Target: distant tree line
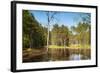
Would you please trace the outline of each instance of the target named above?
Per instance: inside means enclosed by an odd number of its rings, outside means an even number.
[[[71,39],[74,39],[75,38],[77,42],[77,44],[86,45],[86,44],[89,45],[91,44],[91,28],[89,24],[87,23],[80,23],[82,22],[78,23],[79,24],[75,27],[76,26],[72,26],[72,31],[76,34],[72,35],[75,36]]]
[[[66,44],[68,47],[69,43],[69,31],[68,27],[63,25],[61,26],[58,25],[58,24],[54,24],[56,25],[53,25],[53,28],[51,32],[51,39],[52,45],[64,46]]]

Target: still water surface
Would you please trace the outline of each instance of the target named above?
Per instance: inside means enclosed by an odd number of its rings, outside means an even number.
[[[41,52],[37,52],[36,54],[36,52],[29,55],[30,56],[24,57],[23,63],[24,62],[40,62],[53,61],[64,61],[77,60],[86,60],[91,59],[91,50],[89,49],[49,49],[48,52],[43,52],[45,51]]]

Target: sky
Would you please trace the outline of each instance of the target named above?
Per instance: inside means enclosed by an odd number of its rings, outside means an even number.
[[[57,23],[59,26],[64,25],[68,27],[69,28],[72,26],[76,26],[77,24],[81,19],[80,15],[84,16],[85,15],[87,14],[85,13],[71,12],[57,12],[54,16],[54,20],[51,20],[50,25],[51,30],[53,26],[53,25]],[[30,12],[34,15],[35,19],[41,24],[43,24],[41,25],[47,27],[47,18],[46,11],[41,11],[31,10]],[[50,16],[53,16],[51,15],[55,12],[50,12]]]

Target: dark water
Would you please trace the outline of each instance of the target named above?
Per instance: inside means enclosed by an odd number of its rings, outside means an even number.
[[[43,53],[34,57],[28,58],[29,59],[22,61],[25,62],[39,62],[52,61],[64,61],[77,60],[84,60],[91,59],[91,50],[89,49],[49,49],[48,52]]]

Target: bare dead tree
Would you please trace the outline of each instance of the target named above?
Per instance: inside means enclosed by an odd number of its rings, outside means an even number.
[[[55,19],[55,14],[56,16],[57,12],[54,12],[46,11],[47,19],[47,26],[48,30],[47,37],[47,51],[48,53],[49,43],[50,31],[50,22],[54,20],[52,19]]]

